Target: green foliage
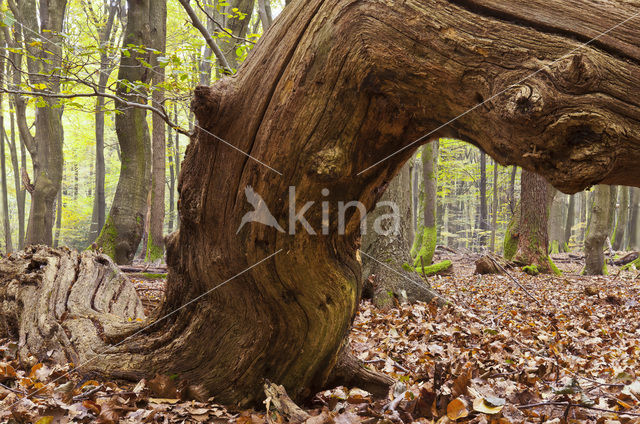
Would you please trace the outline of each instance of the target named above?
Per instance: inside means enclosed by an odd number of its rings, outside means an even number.
[[[522,268],[523,271],[528,274],[534,276],[538,275],[540,273],[539,268],[535,265],[527,265]]]
[[[551,271],[554,275],[558,276],[562,275],[562,273],[558,267],[555,264],[551,258],[552,257],[548,257],[549,266],[551,270]]]

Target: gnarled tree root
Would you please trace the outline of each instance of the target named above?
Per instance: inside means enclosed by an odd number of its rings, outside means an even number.
[[[324,387],[331,388],[339,386],[353,387],[357,387],[366,391],[379,398],[385,398],[388,394],[390,387],[396,382],[392,378],[375,370],[368,368],[345,348],[344,347]]]

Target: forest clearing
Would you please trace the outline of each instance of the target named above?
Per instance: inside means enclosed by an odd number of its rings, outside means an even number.
[[[0,0],[0,423],[180,422],[291,423],[640,423],[639,329],[640,249],[640,4],[623,0],[534,0],[521,3],[501,0]]]

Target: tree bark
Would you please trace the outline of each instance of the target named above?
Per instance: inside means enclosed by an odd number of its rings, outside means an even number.
[[[105,98],[99,95],[96,99],[95,126],[96,156],[95,161],[95,188],[92,221],[90,228],[89,240],[89,244],[94,243],[105,223],[106,215],[105,181],[106,173],[104,151],[105,117]],[[105,2],[105,8],[102,13],[107,17],[105,21],[100,23],[98,41],[101,48],[98,83],[98,90],[105,93],[109,77],[114,67],[114,65],[109,57],[110,49],[113,48],[116,26],[114,25],[116,14],[118,8],[116,2]]]
[[[554,188],[554,198],[551,205],[548,223],[548,229],[550,253],[559,253],[563,246],[564,234],[563,221],[564,216],[563,212],[564,204],[564,195],[558,194]]]
[[[568,252],[571,240],[573,225],[574,225],[575,213],[576,195],[570,195],[569,200],[565,222],[564,231],[563,251]]]
[[[95,357],[83,370],[134,378],[155,373],[173,374],[206,385],[220,402],[244,405],[260,401],[264,378],[283,385],[294,400],[307,396],[325,385],[345,343],[361,292],[359,216],[352,208],[346,218],[345,233],[339,235],[335,207],[328,234],[309,234],[298,224],[294,235],[255,222],[238,229],[242,217],[253,209],[245,201],[246,187],[260,194],[279,226],[289,229],[289,186],[295,186],[297,212],[308,201],[359,201],[369,210],[419,143],[394,154],[414,140],[509,86],[506,92],[450,123],[462,136],[472,138],[502,165],[514,163],[545,175],[557,188],[572,193],[594,183],[639,185],[640,108],[632,89],[640,84],[638,26],[620,26],[580,51],[522,83],[511,85],[578,47],[583,40],[640,10],[630,2],[594,3],[560,0],[519,4],[504,0],[464,1],[424,0],[412,3],[344,0],[310,0],[290,3],[233,78],[224,78],[213,87],[198,87],[192,105],[200,127],[187,149],[179,184],[181,228],[167,239],[167,258],[169,269],[166,298],[156,317],[173,314],[139,334],[132,333],[142,324],[126,322],[134,316],[133,293],[121,294],[113,305],[109,302],[86,306],[81,318],[76,309],[63,322],[47,321],[56,335],[45,340],[49,350],[66,353],[76,364]],[[74,254],[45,253],[45,263],[36,254],[2,273],[4,284],[20,291],[39,290],[58,273],[53,287],[62,287],[62,266],[75,268]],[[33,307],[36,297],[25,295],[24,308],[13,315],[22,334],[21,353],[43,349],[38,331],[32,328],[56,311],[44,303],[44,310]],[[71,289],[84,299],[93,299],[96,278],[80,274]],[[304,215],[310,226],[319,231],[323,223],[322,208],[312,207]],[[123,284],[101,279],[96,301],[114,298],[103,294]],[[275,169],[277,173],[220,142],[210,132]],[[81,257],[97,267],[100,258],[86,252]],[[20,274],[33,276],[26,285],[14,283]],[[62,328],[68,328],[74,338],[64,338]],[[331,194],[321,198],[321,189],[328,188]],[[22,311],[29,315],[20,320],[15,316]],[[175,310],[202,295],[197,302]]]
[[[543,177],[523,169],[521,180],[521,199],[517,212],[513,217],[505,236],[505,258],[521,265],[529,265],[537,267],[539,272],[552,273],[557,272],[548,255],[548,248],[549,240],[547,227],[551,207],[556,191]]]
[[[2,188],[1,192],[2,196],[3,220],[3,227],[5,242],[5,252],[12,252],[13,250],[11,235],[10,220],[8,202],[6,162],[5,149],[5,141],[4,106],[4,99],[2,93],[0,93],[0,170],[2,181]],[[0,60],[0,89],[4,87],[4,79],[7,74],[5,71],[5,61],[3,56]],[[4,38],[4,33],[0,31],[0,46],[6,49],[6,41]]]
[[[416,274],[404,269],[405,264],[411,264],[409,237],[409,227],[411,216],[411,181],[409,164],[406,164],[389,184],[375,209],[366,215],[367,232],[362,237],[362,274],[365,281],[371,279],[373,287],[372,299],[375,305],[381,308],[394,307],[395,298],[400,302],[430,301],[434,296],[429,285]],[[391,204],[396,211],[392,212]]]
[[[498,195],[498,180],[499,172],[498,164],[494,161],[493,178],[493,183],[492,216],[491,229],[490,252],[496,253],[495,243],[497,227],[498,210],[499,206]]]
[[[151,165],[150,138],[147,122],[147,112],[143,109],[125,107],[121,102],[116,102],[117,113],[115,118],[116,132],[121,153],[121,167],[119,180],[109,215],[96,242],[103,250],[119,264],[129,263],[133,258],[142,238],[147,201],[151,180]],[[151,62],[149,49],[142,52],[138,49],[125,49],[121,57],[117,91],[118,97],[132,102],[147,103],[147,92],[141,85],[149,83],[151,76],[151,69],[140,65],[140,58],[147,63]],[[124,46],[150,46],[150,0],[129,0]]]
[[[480,248],[486,248],[487,230],[489,229],[488,222],[487,190],[487,177],[486,173],[487,161],[487,156],[485,152],[481,151],[480,154],[480,169],[479,192],[480,199],[479,216],[479,227],[480,231],[479,244]]]
[[[157,114],[152,115],[152,178],[149,231],[146,247],[146,260],[150,262],[162,259],[164,255],[164,228],[165,206],[166,162],[165,135],[165,121]],[[155,0],[150,10],[151,36],[153,47],[160,55],[164,55],[166,51],[166,32],[167,10],[166,0]],[[162,86],[165,80],[165,68],[158,66],[157,54],[153,55],[151,64],[155,67],[152,80],[154,85],[152,101],[155,106],[162,106],[164,101],[164,90]]]
[[[639,237],[640,232],[638,225],[638,220],[640,213],[640,209],[639,205],[640,201],[640,189],[636,187],[630,188],[630,216],[629,225],[627,230],[628,236],[628,249],[636,250],[640,248]]]
[[[609,234],[612,220],[611,199],[611,191],[609,186],[597,185],[594,190],[592,209],[592,216],[585,242],[585,264],[584,275],[603,275],[605,263],[604,256],[604,243]]]
[[[430,265],[435,251],[437,236],[436,214],[437,210],[438,159],[439,153],[439,140],[435,140],[424,146],[422,150],[422,161],[423,193],[421,193],[421,205],[423,214],[422,221],[418,227],[418,235],[413,245],[414,256],[415,256],[413,264],[415,268]]]
[[[32,157],[34,190],[31,194],[31,207],[27,229],[26,244],[41,243],[51,245],[54,219],[56,197],[61,185],[63,157],[62,140],[63,136],[62,119],[62,110],[57,99],[44,97],[40,100],[43,105],[36,107],[35,130],[35,138],[31,134],[26,119],[20,119],[18,123],[22,137]],[[44,85],[48,91],[56,93],[60,91],[60,82],[57,75],[62,67],[62,50],[60,46],[62,29],[67,0],[51,0],[47,2],[40,2],[38,12],[35,0],[25,0],[17,5],[11,1],[12,11],[26,29],[22,33],[25,48],[29,53],[27,60],[30,82],[35,87],[34,91],[38,91],[38,85]],[[17,116],[25,115],[23,109]],[[25,105],[17,105],[17,108],[25,108]]]
[[[628,224],[629,212],[629,192],[630,188],[626,186],[618,186],[619,194],[619,200],[617,210],[617,217],[613,239],[612,244],[614,250],[618,251],[623,249],[626,230]]]

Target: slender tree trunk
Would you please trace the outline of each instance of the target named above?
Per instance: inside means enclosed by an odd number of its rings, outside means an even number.
[[[568,252],[571,240],[573,226],[575,213],[576,195],[570,195],[569,200],[565,222],[564,230],[563,247],[563,251]]]
[[[4,57],[0,57],[0,143],[0,170],[2,181],[2,193],[3,221],[3,227],[5,238],[5,252],[12,252],[13,248],[11,236],[10,218],[9,214],[8,199],[7,174],[6,167],[5,144],[5,138],[6,138],[4,122],[4,102],[3,95],[1,91],[4,87],[4,79],[7,74],[5,71],[5,62]],[[4,39],[4,33],[0,31],[0,45],[2,48],[6,48],[6,43]]]
[[[491,235],[490,248],[491,252],[496,252],[495,243],[497,227],[498,210],[499,206],[498,195],[498,177],[499,165],[494,160],[493,179],[493,187],[492,216],[491,231]]]
[[[489,227],[488,224],[487,189],[487,177],[486,173],[487,161],[487,156],[485,152],[481,151],[480,154],[480,170],[479,193],[480,198],[479,223],[480,234],[479,241],[480,247],[483,248],[486,246],[486,241],[487,231]]]
[[[40,106],[36,107],[35,138],[31,134],[25,119],[20,119],[18,125],[24,142],[32,157],[34,188],[31,194],[31,207],[27,229],[26,244],[41,243],[51,245],[54,219],[56,197],[61,184],[63,156],[62,146],[63,132],[61,117],[62,113],[58,100],[43,96]],[[35,0],[26,0],[18,5],[10,3],[13,13],[27,29],[22,34],[28,53],[27,62],[30,82],[35,86],[44,85],[49,92],[57,93],[60,88],[60,82],[56,75],[61,68],[62,52],[60,46],[62,30],[67,0],[52,0],[48,2],[40,2],[38,12]],[[24,105],[17,105],[18,117],[25,117]],[[44,37],[37,37],[38,32]]]
[[[517,166],[512,166],[511,172],[509,189],[508,193],[510,210],[512,214],[515,214],[517,203],[515,199],[515,184],[518,168]]]
[[[625,186],[617,186],[618,193],[617,209],[616,219],[611,242],[612,244],[612,248],[617,251],[621,250],[624,244],[625,232],[628,223],[629,209],[629,187]]]
[[[592,204],[592,216],[585,242],[585,265],[584,274],[589,275],[603,275],[605,270],[604,245],[605,241],[609,234],[612,220],[611,200],[612,192],[609,186],[601,185],[597,185],[594,190],[594,194]]]
[[[167,127],[167,147],[169,166],[169,206],[168,229],[169,233],[173,232],[174,224],[175,206],[174,208],[175,201],[176,179],[175,164],[176,160],[175,153],[173,145],[173,135],[170,127]]]
[[[259,10],[259,14],[261,22],[262,22],[263,32],[267,32],[270,27],[272,23],[272,18],[270,4],[270,0],[258,0]]]
[[[92,218],[89,239],[90,243],[94,242],[105,224],[106,216],[105,182],[106,172],[104,152],[105,116],[105,97],[96,97],[95,127],[96,150],[95,169],[95,193]],[[98,90],[105,91],[113,66],[109,57],[109,49],[113,47],[114,29],[115,16],[117,11],[117,4],[111,1],[108,8],[106,21],[99,33],[99,41],[102,51],[100,55],[100,73],[98,79]]]
[[[165,135],[165,121],[159,116],[153,113],[152,120],[152,180],[148,238],[146,246],[146,260],[151,262],[164,258],[164,228],[165,206],[166,162]],[[166,51],[166,27],[167,15],[166,0],[155,0],[151,9],[150,19],[152,31],[153,48],[164,55]],[[152,96],[153,103],[157,106],[162,105],[164,100],[164,90],[162,86],[166,77],[164,67],[156,67],[152,80],[155,87]],[[157,56],[155,54],[151,63],[157,65]]]
[[[548,223],[548,229],[550,253],[559,253],[562,248],[564,236],[564,230],[563,226],[564,216],[563,212],[564,198],[565,197],[552,188],[554,191],[554,198],[551,205]]]
[[[63,206],[62,191],[58,190],[57,205],[56,210],[57,208],[56,220],[55,231],[53,245],[54,247],[58,247],[60,240],[61,231],[62,225],[62,210]]]
[[[414,243],[415,258],[413,263],[414,267],[420,267],[430,265],[435,251],[437,236],[436,214],[437,210],[438,159],[439,147],[439,140],[435,139],[423,147],[422,154],[422,172],[424,192],[422,194],[422,205],[423,215],[421,225],[418,226],[418,235]]]
[[[628,249],[638,250],[640,248],[639,237],[638,219],[640,214],[640,210],[639,206],[640,200],[640,189],[636,187],[630,188],[630,214],[629,225],[627,230],[628,236]]]
[[[117,136],[121,154],[121,167],[119,180],[109,215],[96,243],[119,264],[128,263],[133,259],[143,235],[145,214],[147,209],[147,197],[149,192],[151,179],[151,162],[150,141],[146,110],[127,107],[116,101],[116,107],[119,111],[115,119]],[[149,69],[139,66],[138,58],[151,62],[149,51],[142,53],[135,49],[122,53],[118,77],[119,81],[117,93],[120,98],[139,103],[147,103],[146,91],[139,86],[149,83],[151,77]],[[126,30],[124,45],[150,45],[149,27],[150,23],[150,0],[129,0]],[[136,90],[130,90],[131,85],[137,86]]]
[[[19,355],[55,353],[53,360],[86,364],[84,371],[131,378],[162,373],[205,384],[218,401],[243,405],[260,403],[264,378],[282,384],[295,400],[308,397],[335,376],[361,293],[359,214],[352,207],[343,220],[345,231],[341,234],[334,207],[327,234],[306,232],[301,217],[319,232],[325,219],[320,205],[314,203],[305,210],[306,202],[360,201],[368,210],[376,204],[388,183],[419,146],[407,144],[459,115],[451,125],[463,136],[472,136],[487,153],[503,164],[514,163],[545,175],[564,192],[574,192],[595,183],[640,185],[639,110],[633,89],[640,84],[638,43],[640,28],[634,25],[620,26],[547,72],[535,74],[524,84],[511,84],[574,49],[597,28],[612,28],[618,15],[631,16],[640,9],[630,2],[598,3],[599,14],[591,4],[572,0],[518,3],[502,0],[454,3],[442,0],[415,3],[338,0],[295,1],[286,8],[233,78],[224,78],[213,87],[200,87],[194,92],[193,109],[202,130],[197,131],[187,150],[179,181],[181,229],[167,238],[167,259],[169,270],[165,299],[149,329],[138,333],[139,301],[130,282],[123,281],[108,259],[94,252],[77,253],[36,248],[1,263],[2,333],[20,334]],[[255,212],[246,193],[260,207],[265,204],[278,225],[248,224],[239,229],[243,216]],[[468,109],[504,87],[510,88],[487,108]],[[271,170],[208,134],[212,133],[278,171]],[[541,218],[522,207],[524,228]],[[538,198],[546,208],[545,194],[523,192],[523,196]],[[290,186],[295,186],[295,201],[289,201]],[[377,393],[387,394],[388,380]],[[550,21],[560,29],[548,30]]]

